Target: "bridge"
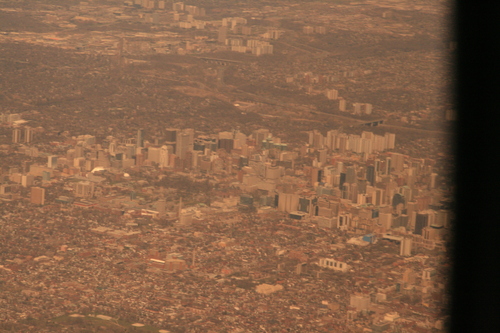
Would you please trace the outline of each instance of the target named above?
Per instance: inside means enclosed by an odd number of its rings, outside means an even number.
[[[195,57],[203,60],[206,62],[210,63],[214,63],[218,65],[226,66],[232,64],[241,64],[244,62],[240,61],[232,60],[215,58],[203,57]]]

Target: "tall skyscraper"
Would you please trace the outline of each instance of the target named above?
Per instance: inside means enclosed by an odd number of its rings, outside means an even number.
[[[25,129],[24,142],[27,143],[31,143],[33,139],[34,133],[32,128],[30,127],[26,127]]]
[[[144,147],[144,129],[139,129],[138,131],[136,145],[139,149],[139,147]]]
[[[165,142],[167,146],[171,146],[173,148],[173,152],[175,155],[176,151],[176,144],[177,136],[180,131],[179,129],[173,128],[167,128],[165,132],[166,142]]]
[[[169,152],[168,147],[164,145],[160,148],[159,157],[159,166],[163,168],[163,167],[167,167],[169,164]]]
[[[368,165],[366,171],[366,178],[368,182],[369,182],[371,186],[374,186],[375,180],[375,167],[371,165]]]
[[[47,166],[50,168],[54,168],[58,165],[57,164],[58,157],[54,155],[48,157],[48,161]]]
[[[177,133],[176,142],[176,150],[175,154],[182,159],[184,159],[186,155],[186,152],[191,151],[193,150],[194,142],[194,130],[192,129],[185,129]]]
[[[422,214],[418,213],[416,214],[415,229],[414,234],[422,235],[422,230],[426,227],[428,226],[429,218],[427,214]]]
[[[12,143],[20,143],[21,141],[21,136],[22,132],[21,129],[16,128],[13,130],[12,139]]]
[[[412,246],[412,239],[410,238],[403,238],[403,239],[400,244],[400,256],[411,256]]]

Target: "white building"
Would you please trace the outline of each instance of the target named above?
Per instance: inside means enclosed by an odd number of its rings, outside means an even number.
[[[347,272],[350,268],[351,267],[344,262],[337,261],[333,259],[321,258],[318,264],[321,267],[328,268],[337,271],[343,272]]]

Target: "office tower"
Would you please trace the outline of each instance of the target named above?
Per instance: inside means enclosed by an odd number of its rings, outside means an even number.
[[[417,213],[416,215],[415,228],[414,234],[422,235],[422,230],[429,225],[429,218],[428,214]]]
[[[75,145],[75,150],[74,157],[77,158],[84,157],[85,153],[84,155],[84,150],[83,146],[79,145],[77,145],[76,147]]]
[[[94,193],[94,183],[87,181],[83,181],[85,182],[80,182],[76,184],[75,192],[75,196],[80,197],[89,198],[93,197]]]
[[[44,188],[36,187],[32,187],[31,190],[31,203],[34,204],[40,205],[44,205],[45,201],[45,190]]]
[[[180,130],[176,128],[167,128],[165,131],[166,142],[170,142],[174,143],[176,142],[177,134]]]
[[[157,147],[148,147],[148,160],[153,162],[158,163],[160,162],[160,152],[161,148]]]
[[[34,182],[34,178],[36,178],[32,175],[23,175],[21,178],[21,185],[24,187],[32,186]]]
[[[226,26],[222,26],[219,28],[218,35],[218,42],[224,44],[227,38],[227,32],[228,28]]]
[[[288,193],[279,193],[278,205],[278,210],[282,212],[287,212],[287,213],[298,210],[297,209],[299,204],[299,201],[300,197],[296,194]]]
[[[379,224],[386,230],[387,230],[391,229],[392,225],[392,214],[390,213],[379,213]]]
[[[21,137],[22,133],[21,129],[16,128],[13,130],[12,139],[12,143],[20,143],[21,141]]]
[[[322,170],[318,168],[312,168],[311,175],[311,184],[313,184],[313,186],[316,182],[320,182],[322,178]]]
[[[350,216],[347,214],[342,214],[344,215],[339,215],[337,220],[338,224],[337,225],[339,229],[343,230],[347,230],[348,227],[350,222]]]
[[[219,139],[218,143],[218,147],[219,149],[223,149],[230,153],[234,146],[234,141],[233,139],[223,138],[224,139]]]
[[[127,144],[124,149],[125,156],[127,159],[131,159],[136,153],[136,149],[135,145],[131,144]]]
[[[441,209],[437,213],[436,220],[435,224],[438,226],[447,228],[449,226],[450,218],[450,211]]]
[[[410,238],[408,238],[404,237],[400,244],[400,256],[411,256],[412,246],[412,239]]]
[[[339,185],[339,189],[343,190],[343,186],[346,181],[346,174],[341,172],[340,174]]]
[[[33,141],[34,133],[32,128],[30,127],[26,127],[25,130],[24,142],[27,143],[31,143]]]
[[[180,131],[179,129],[175,128],[167,128],[165,132],[165,135],[166,139],[165,143],[167,146],[171,146],[173,148],[173,152],[175,155],[176,151],[176,144],[177,136]]]
[[[234,136],[234,147],[235,149],[239,149],[244,145],[246,144],[247,136],[244,134],[240,132],[236,132]]]
[[[135,165],[138,166],[142,166],[144,163],[145,158],[144,154],[140,153],[138,154],[136,154],[135,159]]]
[[[109,154],[114,156],[116,154],[117,150],[117,143],[113,141],[113,142],[110,143],[108,149]]]
[[[370,185],[373,186],[374,186],[375,180],[375,166],[369,165],[366,170],[366,178]]]
[[[194,130],[192,129],[185,129],[177,133],[176,142],[176,150],[175,154],[181,159],[184,159],[186,155],[186,152],[191,151],[193,150],[194,144]]]
[[[262,142],[263,141],[269,137],[271,136],[269,130],[265,129],[261,129],[253,131],[253,136],[255,140],[257,148],[258,147],[260,147]]]
[[[138,131],[136,143],[136,147],[141,148],[139,147],[144,147],[144,131],[143,129],[139,129]]]
[[[47,166],[50,168],[55,168],[57,165],[57,160],[58,160],[57,156],[53,155],[48,157],[48,161]]]
[[[399,172],[403,171],[404,167],[405,156],[401,154],[397,153],[390,153],[391,159],[391,168],[394,168],[394,171]]]

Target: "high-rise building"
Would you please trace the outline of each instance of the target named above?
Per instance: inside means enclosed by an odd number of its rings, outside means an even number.
[[[403,238],[403,239],[400,244],[400,256],[411,256],[412,246],[412,239],[410,238]]]
[[[403,171],[404,167],[405,156],[403,154],[395,153],[390,153],[391,157],[391,168],[394,168],[394,171],[399,172]]]
[[[375,166],[371,165],[368,165],[366,169],[366,178],[370,185],[373,186],[374,186],[375,180]]]
[[[175,154],[181,159],[184,159],[186,155],[186,152],[191,151],[193,150],[194,144],[194,130],[192,129],[185,129],[177,133],[176,142],[176,150]]]
[[[57,164],[58,157],[54,155],[48,157],[48,161],[47,166],[50,168],[54,168],[58,165]]]
[[[391,174],[392,167],[391,162],[392,164],[392,161],[390,157],[387,157],[385,161],[385,170],[384,174],[387,175]]]
[[[80,197],[89,198],[93,197],[94,193],[94,182],[84,181],[76,184],[75,192],[75,196]]]
[[[327,89],[325,92],[326,97],[330,100],[337,100],[338,98],[338,91],[335,89]]]
[[[24,133],[24,142],[27,143],[31,143],[33,141],[34,133],[32,128],[30,127],[26,127]]]
[[[426,214],[418,213],[416,214],[415,229],[414,234],[422,235],[422,233],[423,229],[429,225],[429,216]]]
[[[339,111],[345,112],[346,110],[346,100],[342,98],[337,99],[339,100]]]
[[[391,229],[392,225],[392,214],[390,213],[379,213],[379,223],[383,228],[387,230]]]
[[[85,156],[84,147],[80,145],[76,145],[78,146],[75,146],[75,150],[74,157],[77,158],[83,157]]]
[[[21,178],[21,183],[23,187],[25,187],[32,186],[34,182],[35,177],[32,175],[23,175]]]
[[[269,130],[265,129],[258,129],[260,130],[256,130],[253,132],[253,136],[255,140],[257,148],[258,147],[260,147],[262,142],[263,141],[269,137],[271,136]]]
[[[219,149],[223,149],[230,153],[234,146],[234,141],[233,139],[223,138],[218,140],[218,147]]]
[[[141,148],[139,147],[144,147],[144,129],[139,129],[138,131],[136,143],[136,147]]]
[[[148,147],[148,160],[153,162],[158,163],[160,162],[160,152],[161,148],[157,147]]]
[[[385,149],[394,149],[395,145],[395,134],[391,133],[385,133],[384,137],[385,141]]]
[[[356,181],[356,172],[354,167],[352,166],[350,166],[346,168],[346,182],[350,184],[355,183]]]
[[[21,137],[22,133],[21,129],[16,128],[13,130],[12,139],[12,143],[20,143],[21,141]]]
[[[43,205],[44,205],[45,201],[45,190],[44,188],[36,187],[32,187],[31,190],[31,200],[30,200],[32,204]]]
[[[347,230],[348,226],[349,228],[350,219],[350,215],[348,214],[341,214],[343,215],[339,215],[337,220],[338,224],[338,228],[342,230]]]
[[[325,143],[325,139],[321,132],[317,131],[318,130],[308,131],[309,137],[309,145],[314,148],[318,149],[322,149],[323,148]]]

